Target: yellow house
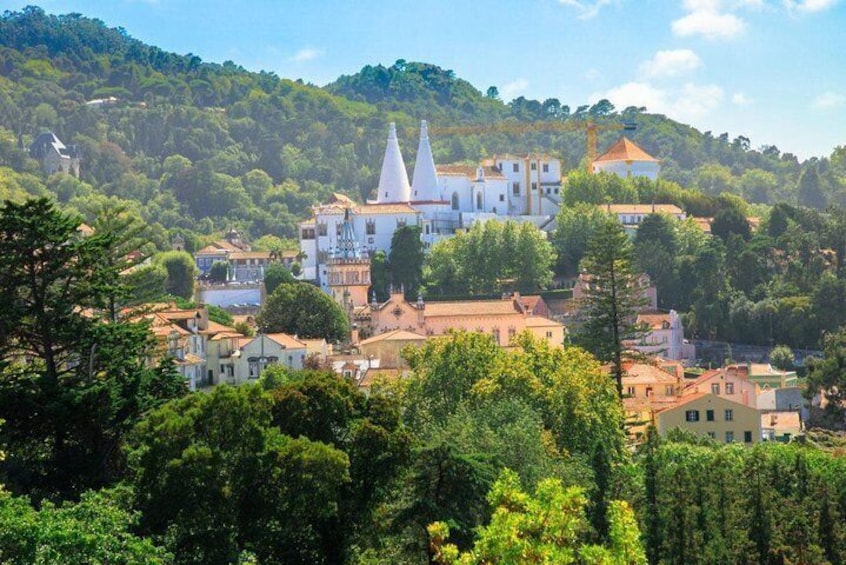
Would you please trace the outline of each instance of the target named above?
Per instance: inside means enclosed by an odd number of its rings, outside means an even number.
[[[676,427],[699,435],[707,436],[721,443],[740,443],[749,444],[761,442],[761,419],[757,409],[711,393],[695,392],[680,398],[677,402],[656,414],[656,423],[659,433],[663,436]]]
[[[644,434],[647,426],[654,423],[654,414],[659,411],[676,402],[677,396],[681,388],[680,379],[657,366],[646,363],[624,364],[624,372],[622,382],[624,396],[623,404],[627,425],[627,432],[633,439],[637,439]]]
[[[407,364],[401,355],[402,350],[407,346],[421,347],[427,341],[427,337],[407,330],[395,330],[380,334],[360,342],[359,347],[361,354],[368,358],[380,359],[380,367],[385,369],[406,368]]]

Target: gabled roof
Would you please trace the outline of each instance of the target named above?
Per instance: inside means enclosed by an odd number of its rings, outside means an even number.
[[[377,335],[362,341],[359,345],[367,345],[379,342],[394,341],[426,341],[427,337],[413,332],[399,329]]]
[[[272,333],[265,336],[287,349],[306,349],[306,344],[287,334],[283,333]]]
[[[672,321],[671,315],[668,313],[652,312],[647,313],[642,313],[637,315],[636,323],[643,323],[653,330],[659,330],[664,329],[665,322],[670,328]]]
[[[623,135],[619,140],[612,145],[607,151],[597,158],[594,162],[623,161],[646,161],[657,162],[657,160],[632,141]]]
[[[514,300],[510,299],[506,300],[478,300],[460,301],[428,302],[425,306],[425,317],[436,317],[471,316],[491,315],[522,314],[521,310]]]
[[[526,327],[563,327],[563,324],[542,316],[530,316],[526,318]]]
[[[673,385],[677,383],[676,377],[656,366],[644,363],[637,363],[625,369],[622,379],[623,385],[646,384],[659,384]]]

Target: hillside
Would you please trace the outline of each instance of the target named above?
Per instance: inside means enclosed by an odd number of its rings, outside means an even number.
[[[387,124],[391,120],[412,132],[421,118],[437,124],[554,120],[636,121],[635,141],[663,161],[664,178],[707,193],[734,192],[757,202],[796,201],[797,180],[803,168],[814,167],[829,202],[839,202],[841,189],[827,159],[802,163],[772,147],[755,151],[743,137],[714,136],[634,107],[618,112],[606,101],[573,109],[553,98],[542,102],[520,98],[505,105],[492,87],[485,94],[447,70],[425,63],[399,61],[389,68],[369,66],[322,89],[266,73],[250,73],[232,62],[210,64],[193,55],[171,54],[132,38],[128,32],[78,14],[51,16],[35,6],[0,16],[0,164],[10,167],[0,176],[0,197],[44,193],[43,184],[63,202],[86,213],[106,197],[120,199],[152,225],[162,247],[170,231],[181,230],[207,235],[233,225],[256,237],[265,234],[294,238],[297,220],[307,215],[308,207],[337,190],[363,200],[376,185]],[[528,132],[522,135],[500,133],[435,138],[434,149],[437,162],[472,161],[497,152],[542,151],[560,156],[568,168],[576,168],[586,153],[581,132]],[[50,129],[66,143],[76,143],[82,150],[81,183],[68,178],[43,179],[38,166],[22,151],[39,132]],[[413,162],[416,143],[413,133],[404,133],[401,140],[407,163]],[[603,147],[617,135],[610,131],[599,138]]]

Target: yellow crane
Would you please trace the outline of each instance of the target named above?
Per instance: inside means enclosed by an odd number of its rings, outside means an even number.
[[[532,131],[584,131],[586,135],[587,157],[587,168],[588,174],[592,174],[592,165],[598,156],[597,145],[598,133],[602,131],[622,130],[631,131],[636,129],[636,125],[630,122],[624,123],[598,123],[590,121],[543,121],[530,123],[510,122],[503,122],[487,125],[477,125],[430,127],[428,133],[436,135],[468,135],[484,133],[524,133]]]

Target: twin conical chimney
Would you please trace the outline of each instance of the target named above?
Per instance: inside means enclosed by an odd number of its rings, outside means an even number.
[[[410,201],[411,190],[397,137],[395,123],[391,122],[389,126],[389,134],[382,166],[377,196],[376,203],[391,203],[406,202]]]
[[[436,171],[431,148],[428,137],[427,122],[422,119],[421,124],[420,138],[413,176],[413,180],[411,188],[412,201],[439,201],[441,200]]]

